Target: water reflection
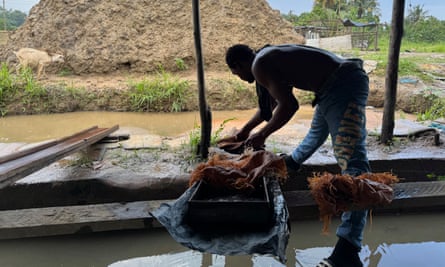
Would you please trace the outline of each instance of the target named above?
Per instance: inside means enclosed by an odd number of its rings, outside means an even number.
[[[373,253],[368,246],[364,246],[360,254],[364,267],[376,266],[377,267],[426,267],[441,266],[445,258],[442,251],[445,251],[445,242],[423,242],[419,243],[395,244],[389,245],[385,243],[381,244]],[[254,255],[251,258],[251,264],[247,265],[238,265],[240,262],[235,263],[235,265],[228,265],[226,261],[226,257],[217,255],[207,255],[210,262],[206,262],[204,258],[205,254],[193,251],[187,251],[174,254],[168,254],[136,258],[115,262],[107,267],[136,267],[143,266],[160,267],[169,266],[180,267],[184,266],[191,267],[228,267],[232,266],[273,267],[287,267],[272,257]],[[299,249],[295,250],[295,265],[287,265],[298,267],[309,267],[316,266],[320,261],[332,252],[332,247],[317,247],[315,248]]]
[[[445,259],[444,250],[445,252],[445,242],[423,242],[419,243],[397,244],[381,244],[374,253],[374,255],[381,259],[378,262],[378,267],[393,266],[420,266],[424,267],[443,266]]]
[[[108,267],[128,267],[143,266],[158,267],[175,266],[202,267],[202,259],[203,257],[201,253],[192,251],[179,252],[181,253],[158,255],[145,257],[141,257],[119,261],[109,265]],[[219,266],[224,266],[223,264]]]
[[[200,267],[205,266],[212,267],[243,266],[247,265],[227,265],[226,258],[225,256],[215,255],[207,255],[192,251],[187,251],[174,254],[168,254],[136,258],[115,262],[107,267],[137,267],[141,266],[160,267],[170,266],[173,267]],[[266,266],[271,267],[286,267],[282,263],[271,257],[253,255],[251,259],[252,264],[248,266],[257,267],[262,267]]]
[[[21,239],[0,241],[0,267],[22,267],[26,266],[41,267],[54,267],[58,266],[71,267],[96,266],[124,267],[155,266],[166,266],[179,267],[183,266],[210,267],[270,267],[310,267],[329,254],[336,239],[334,234],[327,236],[321,235],[321,222],[314,220],[296,221],[292,223],[292,231],[287,250],[287,264],[283,265],[275,258],[257,255],[237,256],[222,256],[192,251],[176,243],[165,230],[161,229],[96,233],[94,234]],[[364,246],[360,255],[364,262],[366,267],[429,267],[442,266],[445,261],[445,214],[430,214],[407,215],[393,216],[375,216],[365,231]],[[334,221],[330,228],[334,230],[339,221]]]

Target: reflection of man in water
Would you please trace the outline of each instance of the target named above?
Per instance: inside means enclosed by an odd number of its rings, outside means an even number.
[[[316,107],[310,130],[299,146],[289,155],[284,156],[289,172],[297,171],[302,163],[312,155],[326,140],[329,134],[331,135],[335,157],[343,173],[355,176],[370,171],[365,144],[366,137],[365,118],[365,107],[369,91],[368,78],[362,67],[362,61],[358,59],[343,59],[327,51],[302,45],[288,45],[266,46],[256,52],[246,45],[234,45],[227,50],[226,61],[233,74],[250,83],[256,82],[259,101],[259,109],[237,134],[225,140],[236,142],[244,141],[244,145],[259,149],[263,148],[266,140],[271,134],[285,125],[299,108],[298,102],[292,92],[293,87],[314,92],[316,96],[314,103]],[[342,222],[337,231],[338,240],[332,254],[317,266],[334,266],[339,267],[362,266],[359,255],[367,213],[366,209],[361,211],[344,212],[341,217]],[[264,127],[253,133],[250,132],[264,121],[268,121]]]

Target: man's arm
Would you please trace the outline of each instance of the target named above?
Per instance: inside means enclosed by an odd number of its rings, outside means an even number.
[[[297,110],[298,110],[299,106],[298,102],[291,92],[292,92],[292,89],[287,87],[274,89],[272,86],[269,90],[271,94],[277,101],[277,105],[272,116],[270,120],[259,132],[266,138],[276,131],[281,128],[290,120]],[[277,93],[276,94],[277,90],[286,91],[290,93]]]
[[[246,144],[255,148],[259,148],[263,146],[266,139],[273,133],[285,125],[292,117],[299,108],[298,102],[292,92],[292,87],[284,84],[277,77],[275,71],[268,66],[261,63],[253,68],[253,73],[259,83],[267,89],[276,102],[276,106],[271,118],[265,126],[255,134],[253,134],[247,139]]]
[[[259,125],[264,121],[270,120],[272,113],[276,106],[276,101],[272,98],[267,89],[263,87],[256,83],[256,91],[258,99],[258,103],[259,107],[255,114],[251,118],[241,129],[236,135],[225,138],[220,141],[223,142],[236,142],[245,141],[249,136],[251,131]]]
[[[252,116],[250,120],[242,127],[240,131],[236,134],[238,141],[242,140],[246,140],[249,136],[250,132],[256,127],[264,121],[264,120],[261,116],[261,110],[259,109],[257,109],[256,113]]]
[[[235,135],[224,138],[218,141],[220,142],[240,142],[246,140],[249,136],[250,132],[257,126],[264,121],[261,116],[261,112],[259,108],[256,112],[246,124],[242,127],[240,131],[238,131]]]

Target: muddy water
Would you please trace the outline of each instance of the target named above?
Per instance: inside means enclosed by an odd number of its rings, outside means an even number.
[[[286,252],[288,261],[286,265],[281,264],[275,258],[254,255],[246,256],[220,256],[192,251],[182,246],[173,240],[167,232],[161,229],[153,230],[100,233],[84,235],[40,238],[0,241],[0,267],[22,267],[26,266],[41,267],[63,266],[68,267],[99,266],[122,267],[158,266],[225,267],[258,267],[269,266],[273,267],[294,266],[312,267],[321,259],[329,254],[336,239],[334,234],[326,236],[320,234],[322,224],[318,221],[297,221],[291,225],[292,232]],[[360,255],[366,267],[421,267],[444,266],[445,258],[445,214],[438,214],[375,216],[364,232],[364,246]],[[334,221],[330,228],[333,232],[338,222]]]
[[[185,132],[192,129],[197,125],[201,125],[199,113],[195,112],[185,113],[151,113],[109,112],[73,112],[75,113],[54,114],[25,116],[10,116],[0,119],[0,142],[34,142],[66,136],[90,127],[96,125],[100,127],[110,127],[118,124],[120,128],[125,128],[129,129],[133,132],[154,134],[164,136],[174,136]],[[243,111],[235,112],[213,113],[214,121],[218,122],[229,118],[244,119],[254,111]]]
[[[104,127],[111,127],[115,125],[119,125],[120,129],[133,133],[142,134],[146,133],[164,136],[176,136],[187,132],[201,124],[199,112],[165,113],[142,113],[120,112],[75,112],[73,113],[33,115],[31,116],[9,116],[0,118],[0,143],[4,143],[23,142],[28,143],[64,137],[93,126]],[[230,120],[225,124],[224,129],[239,128],[254,114],[255,110],[241,110],[237,111],[212,111],[212,129],[216,131],[225,120]],[[285,126],[283,130],[290,129],[295,133],[301,128],[307,129],[310,125],[310,121],[313,114],[313,108],[310,106],[301,106],[299,111],[295,114],[291,121]],[[368,129],[374,129],[379,126],[382,117],[382,113],[381,109],[367,109],[368,123]],[[304,136],[305,132],[301,132],[301,137]],[[411,117],[415,117],[412,115],[405,115]],[[295,129],[295,125],[300,125],[296,128]]]
[[[35,115],[29,116],[8,116],[0,119],[0,142],[4,143],[19,142],[34,142],[63,137],[96,125],[100,127],[109,127],[117,125],[132,132],[154,134],[164,136],[175,136],[191,130],[201,124],[199,112],[167,113],[141,113],[119,112],[76,112],[72,113]],[[239,127],[254,114],[255,110],[243,110],[241,111],[218,111],[212,112],[212,129],[217,129],[224,120],[230,120],[225,127]],[[294,119],[309,119],[312,114],[312,110],[304,107]]]

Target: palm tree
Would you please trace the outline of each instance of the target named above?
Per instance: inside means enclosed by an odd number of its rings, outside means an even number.
[[[338,16],[340,12],[351,13],[352,9],[356,12],[352,12],[357,19],[361,19],[363,18],[369,20],[373,20],[379,16],[378,1],[376,0],[315,0],[314,3],[315,6],[318,6],[323,8],[335,10]]]
[[[420,21],[421,21],[425,20],[428,15],[428,11],[427,11],[423,9],[423,4],[422,6],[418,5],[415,5],[413,8],[410,3],[410,5],[409,6],[407,18],[406,18],[408,22],[414,24]]]
[[[372,20],[374,17],[379,16],[378,2],[375,0],[350,0],[348,4],[350,7],[350,9],[354,9],[356,14],[356,18],[359,19],[363,19]]]
[[[336,5],[336,2],[340,1],[338,0],[315,0],[315,5],[319,5],[324,8],[335,9]]]

